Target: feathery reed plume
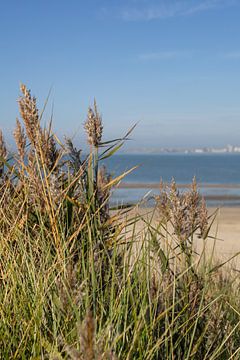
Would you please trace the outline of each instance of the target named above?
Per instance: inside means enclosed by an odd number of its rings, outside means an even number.
[[[76,146],[75,148],[74,146],[71,139],[69,138],[65,138],[66,150],[67,154],[70,156],[71,162],[71,163],[76,171],[78,171],[82,165],[82,162],[80,157],[81,155],[82,150],[77,150]]]
[[[26,136],[24,130],[24,129],[21,125],[19,120],[17,117],[16,122],[16,127],[13,134],[14,134],[14,136],[18,151],[18,154],[21,160],[23,160],[24,159],[26,143]]]
[[[181,195],[178,190],[174,181],[172,183],[170,195],[171,203],[171,209],[173,222],[173,226],[176,233],[183,242],[190,237],[196,229],[198,225],[199,200],[200,198],[197,189],[195,180],[193,180],[192,186],[191,190]]]
[[[95,147],[99,146],[100,143],[102,138],[103,125],[102,124],[102,119],[99,113],[98,112],[97,107],[96,100],[94,100],[94,111],[90,106],[88,112],[88,116],[84,126],[88,136],[88,140],[89,144],[95,146]]]
[[[4,161],[5,159],[6,161],[7,151],[3,135],[2,130],[0,130],[0,158],[1,156],[0,161],[0,178],[3,174],[4,166]]]
[[[52,136],[51,135],[48,141],[47,154],[47,158],[48,166],[51,170],[53,168],[58,158],[59,154],[59,152],[56,147],[56,143],[54,137]]]
[[[40,129],[38,110],[36,104],[36,98],[31,96],[31,94],[30,90],[28,90],[24,84],[21,84],[20,89],[22,93],[22,95],[19,99],[18,101],[19,105],[19,111],[25,125],[27,135],[29,139],[32,144],[35,144],[37,140],[35,135],[38,135],[38,132]]]
[[[169,201],[169,197],[162,180],[161,179],[160,186],[160,195],[158,196],[156,196],[157,203],[157,207],[159,212],[161,221],[167,222],[169,220],[170,216],[170,210]]]
[[[180,239],[182,241],[186,240],[190,235],[188,230],[188,226],[186,208],[185,198],[180,194],[178,189],[174,180],[172,180],[169,197],[170,201],[170,206],[172,223],[174,230],[175,233]]]
[[[157,204],[161,217],[166,221],[170,220],[173,226],[174,232],[179,238],[183,242],[190,238],[195,231],[199,228],[201,233],[201,238],[206,232],[208,224],[208,218],[206,206],[204,200],[201,201],[200,195],[198,191],[197,186],[196,180],[194,177],[192,184],[191,189],[184,193],[180,193],[178,189],[174,180],[172,180],[170,187],[164,187],[162,183],[160,190],[160,196],[156,197]]]
[[[189,231],[191,234],[195,231],[198,226],[199,228],[199,222],[200,202],[200,196],[198,191],[197,188],[196,178],[194,177],[192,182],[190,191],[185,194],[186,211],[187,215],[186,214],[187,219],[187,223]]]
[[[34,172],[35,157],[35,153],[33,149],[30,149],[28,153],[27,160],[28,158],[28,167],[30,171],[30,172]]]
[[[59,155],[59,151],[56,147],[56,143],[54,137],[50,135],[48,131],[45,129],[40,131],[40,140],[41,150],[40,157],[42,152],[44,163],[48,169],[48,170],[52,170],[57,160]]]

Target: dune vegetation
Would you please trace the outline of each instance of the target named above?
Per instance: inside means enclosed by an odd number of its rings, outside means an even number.
[[[52,130],[51,122],[44,126],[44,111],[38,111],[36,100],[26,86],[21,85],[21,95],[18,101],[20,118],[16,123],[14,135],[17,151],[15,155],[8,154],[2,132],[0,132],[0,359],[7,359],[167,359],[189,360],[240,359],[240,303],[239,274],[213,261],[213,256],[207,256],[204,245],[200,255],[195,252],[195,241],[209,242],[209,231],[215,215],[209,216],[204,202],[198,193],[197,184],[193,181],[192,188],[184,194],[179,192],[174,182],[167,187],[161,186],[160,195],[155,198],[156,207],[148,212],[147,216],[141,215],[137,205],[132,208],[111,208],[110,197],[112,192],[132,169],[114,179],[104,166],[104,159],[113,156],[129,137],[132,129],[123,137],[110,141],[102,141],[103,124],[96,103],[88,111],[85,129],[89,145],[89,153],[86,157],[74,145],[71,139],[60,140]]]

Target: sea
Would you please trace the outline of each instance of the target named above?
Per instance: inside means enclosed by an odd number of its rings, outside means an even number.
[[[240,154],[233,154],[229,153],[219,154],[211,154],[207,153],[201,154],[186,154],[172,153],[170,154],[118,154],[102,161],[112,176],[118,176],[136,166],[138,168],[131,172],[122,180],[125,186],[132,185],[131,188],[118,188],[114,190],[111,199],[112,204],[119,205],[137,203],[141,201],[150,205],[153,197],[159,193],[157,186],[162,181],[169,184],[173,178],[177,184],[190,184],[194,176],[199,184],[199,191],[205,197],[209,206],[240,206]],[[179,191],[187,191],[184,187]],[[132,189],[134,183],[136,186]]]

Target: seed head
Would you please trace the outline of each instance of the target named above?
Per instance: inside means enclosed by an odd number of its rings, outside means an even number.
[[[89,144],[94,146],[96,147],[100,144],[102,137],[103,126],[102,125],[102,119],[99,113],[98,113],[96,101],[94,101],[94,110],[90,107],[89,107],[87,120],[86,121],[84,127],[86,131],[88,136],[88,140]]]
[[[20,122],[17,117],[16,122],[16,127],[14,131],[14,136],[18,151],[18,153],[22,161],[24,159],[26,143],[26,136],[24,130],[21,126]]]
[[[170,210],[169,195],[167,189],[162,180],[161,179],[160,186],[160,195],[156,197],[157,202],[157,206],[159,213],[161,221],[167,222],[169,220],[170,216]]]
[[[164,188],[161,184],[160,191],[160,196],[156,198],[158,207],[161,215],[166,221],[170,220],[172,224],[175,234],[179,237],[180,241],[187,241],[197,229],[200,229],[201,237],[206,236],[208,223],[208,215],[206,205],[203,199],[202,202],[197,187],[196,179],[194,177],[192,184],[191,189],[184,193],[180,193],[178,189],[174,180],[172,182],[169,188]]]
[[[40,133],[39,144],[41,146],[41,150],[40,148],[36,149],[39,156],[43,156],[44,163],[49,170],[52,170],[57,161],[59,154],[59,150],[57,149],[55,140],[53,135],[52,135],[48,133],[50,132],[45,129],[40,129]]]
[[[28,90],[24,84],[21,84],[20,89],[22,93],[22,95],[19,99],[18,101],[19,105],[19,111],[22,118],[23,119],[26,130],[27,135],[31,143],[34,144],[36,143],[36,136],[40,127],[39,120],[38,110],[36,104],[36,98],[31,96],[31,94],[30,90]]]
[[[72,141],[70,138],[65,138],[66,147],[66,151],[68,155],[69,155],[71,159],[71,163],[76,171],[79,170],[82,164],[81,158],[81,154],[82,150],[77,150],[76,146],[75,148]]]

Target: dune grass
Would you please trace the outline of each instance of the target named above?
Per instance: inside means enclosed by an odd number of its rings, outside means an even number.
[[[103,124],[96,103],[89,109],[85,127],[89,144],[89,155],[84,158],[69,138],[63,144],[51,130],[51,124],[47,127],[41,127],[43,113],[38,112],[36,101],[26,86],[22,85],[19,106],[21,121],[17,120],[14,135],[18,152],[12,159],[8,156],[2,133],[0,133],[0,320],[0,359],[7,359],[178,359],[212,360],[217,359],[240,359],[240,301],[239,278],[237,273],[225,271],[222,266],[214,264],[211,257],[207,256],[204,247],[201,254],[195,254],[194,242],[201,238],[204,243],[208,241],[210,228],[214,218],[209,217],[204,201],[200,198],[195,181],[190,190],[183,195],[179,193],[174,182],[167,188],[162,188],[155,207],[148,216],[142,216],[134,209],[111,209],[109,203],[110,194],[128,172],[116,178],[111,177],[102,165],[106,157],[113,156],[128,138],[131,131],[121,138],[106,142],[102,141]]]

